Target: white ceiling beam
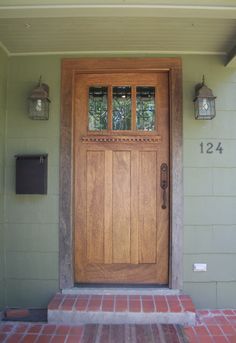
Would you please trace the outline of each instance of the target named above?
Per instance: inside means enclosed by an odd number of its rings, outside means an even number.
[[[236,46],[234,46],[227,55],[226,57],[226,61],[225,66],[230,67],[236,67]]]
[[[223,56],[227,55],[223,52],[191,51],[172,51],[164,50],[166,51],[160,50],[128,50],[111,50],[95,51],[97,50],[91,51],[81,51],[78,50],[74,51],[51,51],[45,52],[10,52],[8,56],[23,56],[46,55],[66,55],[89,56],[115,56],[113,55],[120,56],[131,56],[133,55],[138,56],[138,55],[142,56],[152,55],[150,56],[157,55],[175,56],[188,55],[200,55],[207,56],[205,55],[218,56]]]
[[[0,6],[0,18],[26,18],[49,17],[121,17],[154,17],[183,18],[189,18],[236,19],[236,6],[220,6],[172,5],[161,5],[157,4],[141,5],[131,5],[126,4],[120,5],[81,5],[50,5],[32,6],[34,5],[26,6]]]
[[[0,41],[0,49],[1,49],[5,52],[7,56],[10,56],[10,52],[4,44]]]

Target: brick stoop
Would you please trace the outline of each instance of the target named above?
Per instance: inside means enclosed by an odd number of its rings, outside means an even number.
[[[150,324],[154,323],[163,324],[168,324],[195,325],[196,321],[196,314],[194,305],[190,297],[186,295],[143,295],[105,294],[101,295],[93,294],[64,294],[58,293],[53,297],[48,306],[48,322],[52,324],[68,324],[72,325],[79,324]]]

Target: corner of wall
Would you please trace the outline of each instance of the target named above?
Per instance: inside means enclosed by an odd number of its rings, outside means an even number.
[[[6,131],[6,119],[7,97],[7,90],[8,68],[8,56],[2,47],[0,45],[0,311],[4,308],[5,304],[6,295],[5,282],[5,237],[4,233],[5,221],[5,153]]]

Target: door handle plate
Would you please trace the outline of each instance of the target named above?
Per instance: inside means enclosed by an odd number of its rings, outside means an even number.
[[[162,163],[160,169],[160,186],[163,191],[163,198],[162,209],[166,209],[167,207],[167,197],[168,179],[168,165],[166,163]]]

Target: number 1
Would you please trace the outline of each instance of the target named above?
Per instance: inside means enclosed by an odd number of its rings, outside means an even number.
[[[203,142],[201,142],[200,144],[201,150],[202,155],[204,152],[203,146]]]

